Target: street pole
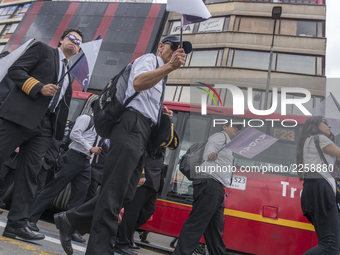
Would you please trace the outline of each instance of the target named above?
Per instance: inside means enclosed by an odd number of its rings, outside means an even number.
[[[277,20],[275,18],[274,23],[273,33],[271,46],[270,53],[269,64],[267,76],[266,89],[265,94],[265,98],[264,102],[263,109],[268,109],[268,102],[269,88],[271,75],[272,63],[273,53],[274,39],[275,35],[276,23]]]

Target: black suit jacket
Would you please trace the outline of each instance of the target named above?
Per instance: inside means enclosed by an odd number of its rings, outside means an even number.
[[[0,107],[0,117],[18,124],[30,129],[36,128],[40,123],[47,109],[52,97],[44,96],[39,92],[42,87],[49,83],[56,84],[58,80],[59,68],[59,58],[58,49],[54,49],[47,45],[41,42],[36,42],[8,69],[8,77],[16,84]],[[72,81],[69,75],[70,83],[64,95],[65,99],[61,101],[52,117],[52,122],[54,130],[54,137],[58,140],[62,139],[68,114],[68,107],[70,103],[72,95]]]

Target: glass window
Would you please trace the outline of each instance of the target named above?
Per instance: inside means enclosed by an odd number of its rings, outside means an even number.
[[[2,30],[5,28],[6,24],[0,24],[0,36],[2,34]]]
[[[324,28],[323,30],[324,26],[324,22],[320,21],[318,21],[317,24],[318,25],[317,32],[317,36],[320,37],[324,37]]]
[[[76,119],[80,114],[85,105],[86,101],[85,99],[76,98],[72,98],[70,103],[69,114],[68,112],[68,117],[67,119],[73,122],[73,121],[77,120]]]
[[[190,53],[186,55],[186,59],[185,66],[188,66],[190,61],[192,52],[190,52]]]
[[[264,69],[264,70],[268,69],[269,61],[269,56],[270,56],[269,52],[246,51],[244,51],[246,50],[235,50],[233,62],[232,66],[235,67],[247,68],[260,69]],[[228,62],[229,64],[229,59]]]
[[[241,17],[238,31],[246,32],[261,33],[271,33],[273,32],[274,20],[266,18],[261,18],[245,17]]]
[[[13,14],[17,8],[18,6],[19,5],[14,5],[13,7],[12,5],[7,13],[9,15]]]
[[[12,24],[8,32],[9,33],[14,33],[15,30],[19,24],[20,23],[12,23]]]
[[[176,150],[180,149],[179,157],[181,158],[186,152],[193,143],[200,142],[206,139],[207,133],[209,127],[210,119],[206,118],[198,117],[191,115],[191,117],[186,119],[183,138],[179,148]],[[167,196],[181,198],[179,199],[191,198],[193,193],[193,189],[192,182],[187,179],[179,170],[179,166],[178,163],[176,169],[173,173],[172,181],[173,180],[171,191]]]
[[[222,30],[227,31],[228,30],[230,19],[230,17],[226,17],[224,27],[224,29]]]
[[[180,34],[181,22],[179,21],[174,21],[171,23],[170,34]],[[183,27],[183,34],[188,34],[193,33],[194,25],[195,24],[190,24]]]
[[[323,58],[321,57],[317,57],[317,75],[323,75],[323,66],[322,61],[323,63]]]
[[[18,13],[19,14],[23,7],[23,5],[22,5],[18,7],[13,14],[12,18],[17,18]]]
[[[200,23],[198,32],[211,32],[222,31],[225,19],[225,17],[220,17],[218,18],[211,18],[205,21]]]
[[[288,54],[278,53],[277,70],[279,71],[309,74],[315,75],[315,56],[296,55],[292,54]]]
[[[7,24],[3,30],[2,31],[0,35],[0,39],[3,39],[8,32],[11,26],[11,24]]]
[[[204,50],[200,51],[193,51],[189,66],[215,66],[216,64],[217,59],[219,51],[217,50]]]
[[[221,66],[222,62],[223,51],[225,51],[221,49],[220,51],[219,49],[218,58],[216,62],[216,66]]]
[[[316,37],[316,21],[297,21],[297,31],[296,35],[299,36],[305,36]]]

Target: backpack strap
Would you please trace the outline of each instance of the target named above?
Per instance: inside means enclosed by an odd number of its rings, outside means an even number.
[[[324,164],[328,164],[326,165],[329,166],[329,163],[327,161],[321,148],[320,145],[319,135],[315,135],[317,136],[314,136],[314,142],[319,154],[319,155],[321,158]]]
[[[225,137],[225,141],[221,148],[221,149],[218,150],[218,154],[221,150],[223,150],[225,146],[227,143],[227,134],[226,136],[225,132],[221,131],[221,133],[223,133]]]
[[[89,125],[88,126],[84,132],[85,132],[91,129],[94,125],[94,119],[92,115],[89,115],[90,119]]]
[[[126,108],[127,105],[141,92],[136,92],[126,100],[124,104],[124,108]],[[159,66],[158,60],[156,55],[156,70]]]

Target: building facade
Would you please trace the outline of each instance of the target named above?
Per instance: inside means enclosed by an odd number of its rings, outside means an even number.
[[[188,55],[185,66],[179,70],[169,75],[166,98],[170,101],[190,102],[190,86],[202,82],[209,84],[231,84],[240,87],[246,96],[249,87],[253,88],[253,103],[255,108],[260,109],[264,104],[265,93],[269,62],[270,48],[273,36],[274,21],[271,17],[273,6],[282,6],[282,12],[281,17],[276,24],[269,98],[271,104],[271,88],[277,87],[279,103],[276,111],[280,111],[280,87],[299,87],[305,88],[311,92],[313,98],[305,105],[307,109],[311,109],[324,99],[326,87],[325,66],[326,40],[325,35],[326,6],[322,0],[305,1],[285,0],[263,1],[259,0],[247,1],[206,0],[206,5],[212,16],[209,20],[184,27],[183,40],[191,41],[193,45],[193,52]],[[180,15],[176,13],[170,13],[163,35],[175,34],[180,35]],[[225,89],[217,89],[224,105],[232,107],[231,92]],[[305,95],[291,93],[286,98],[301,98]],[[296,108],[291,107],[287,112],[297,114],[302,113]],[[215,104],[210,97],[207,104]]]
[[[30,7],[32,0],[28,1],[24,0],[15,1],[11,0],[0,0],[0,53],[2,52],[6,44],[11,36],[12,35],[19,24],[19,23],[24,16],[29,7]]]

